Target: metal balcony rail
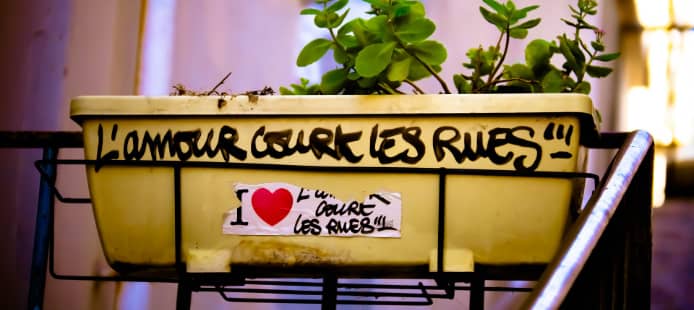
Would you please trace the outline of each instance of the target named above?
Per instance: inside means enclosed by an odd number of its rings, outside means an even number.
[[[621,146],[600,186],[566,236],[566,240],[554,260],[550,263],[533,292],[524,305],[526,309],[556,309],[561,306],[579,309],[638,309],[650,306],[651,236],[651,223],[653,156],[654,149],[652,136],[643,131],[636,131],[628,134],[603,135],[603,143],[599,146],[607,148]]]

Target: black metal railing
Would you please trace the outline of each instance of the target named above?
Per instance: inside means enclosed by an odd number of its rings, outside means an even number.
[[[54,185],[58,165],[96,164],[88,160],[57,160],[58,149],[81,147],[81,133],[0,133],[0,147],[21,148],[44,148],[44,157],[36,163],[41,176],[29,304],[29,309],[41,309],[47,262],[51,276],[64,280],[118,281],[178,282],[177,308],[189,309],[192,292],[218,292],[225,300],[235,302],[314,303],[329,309],[341,304],[430,305],[437,298],[452,299],[459,290],[470,290],[470,309],[483,308],[485,291],[529,291],[529,288],[487,287],[484,281],[496,279],[536,279],[542,277],[525,304],[526,308],[625,308],[649,304],[651,243],[650,220],[653,144],[648,133],[639,131],[631,133],[603,134],[590,148],[619,149],[608,172],[600,183],[596,175],[581,173],[537,172],[529,173],[489,170],[407,168],[356,168],[361,172],[396,172],[437,174],[440,182],[437,260],[438,272],[430,273],[426,270],[409,271],[404,274],[414,277],[414,284],[340,283],[340,276],[354,276],[353,271],[342,273],[335,270],[321,270],[322,281],[299,282],[288,280],[249,280],[259,274],[253,272],[226,274],[222,273],[204,274],[187,273],[181,257],[180,169],[184,167],[202,167],[320,171],[339,172],[343,168],[192,162],[109,162],[108,165],[155,165],[173,168],[175,195],[175,251],[177,274],[171,277],[145,277],[124,274],[110,277],[58,274],[54,261],[54,199],[67,203],[89,203],[89,198],[64,197]],[[446,176],[455,174],[565,178],[590,178],[596,185],[595,193],[572,226],[555,260],[546,268],[542,265],[500,267],[492,266],[476,266],[474,273],[443,273],[444,204]],[[359,274],[364,278],[390,278],[386,271]],[[258,298],[234,297],[238,293],[273,294]],[[470,284],[461,287],[459,281]]]

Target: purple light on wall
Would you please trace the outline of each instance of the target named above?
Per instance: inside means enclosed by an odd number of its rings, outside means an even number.
[[[175,26],[174,22],[176,11],[176,0],[149,0],[147,3],[144,32],[142,43],[142,54],[140,75],[139,92],[143,95],[153,96],[158,95],[167,95],[170,90],[170,86],[172,55],[172,50]]]

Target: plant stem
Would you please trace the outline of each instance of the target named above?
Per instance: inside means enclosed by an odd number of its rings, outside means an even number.
[[[407,54],[411,56],[421,64],[425,67],[425,68],[439,83],[443,89],[445,94],[451,94],[450,90],[444,80],[437,74],[435,70],[415,54],[408,51],[405,45],[400,38],[396,36],[393,24],[389,22],[390,29],[394,36],[399,47],[403,49]]]
[[[415,54],[408,51],[403,43],[400,39],[396,37],[398,44],[405,52],[411,56],[426,68],[426,69],[439,83],[443,89],[445,94],[451,94],[450,90],[444,80],[437,74],[433,68],[432,68],[425,62],[419,57]]]
[[[345,50],[345,49],[340,43],[337,39],[337,38],[332,27],[328,27],[329,33],[333,41],[337,46],[343,50]],[[324,9],[327,8],[327,2],[326,2],[322,4]]]
[[[439,83],[443,89],[445,94],[451,94],[450,90],[444,80],[437,74],[433,68],[426,63],[420,58],[415,54],[410,54],[410,53],[406,51],[406,52],[412,56],[426,68]]]
[[[383,90],[390,94],[404,94],[403,92],[393,88],[389,85],[386,83],[382,82],[377,85]]]
[[[498,38],[496,46],[497,50],[500,49],[501,45],[501,42],[504,36],[504,32],[501,32],[499,38]]]
[[[490,73],[487,83],[480,88],[482,88],[486,87],[488,85],[492,85],[492,81],[496,72],[496,67],[500,65],[503,61],[502,61],[498,63],[500,64],[495,65],[495,68],[493,68],[492,73]],[[496,46],[495,44],[496,51],[499,51],[501,47],[501,43],[504,37],[505,32],[501,32],[497,41]],[[507,47],[509,46],[507,45],[506,45]]]
[[[588,52],[589,56],[590,54],[590,59],[585,63],[582,71],[583,73],[580,77],[576,72],[576,85],[572,88],[571,89],[572,93],[575,90],[579,83],[583,82],[588,65],[589,67],[595,59],[596,54],[599,52],[595,51],[592,53]]]
[[[487,84],[483,87],[487,87],[493,85],[492,81],[495,79],[499,79],[494,77],[503,64],[507,55],[510,42],[510,24],[507,24],[507,26],[505,30],[502,34],[503,37],[505,34],[505,40],[504,49],[501,57],[499,61],[495,67],[490,74]],[[499,41],[500,42],[501,41],[501,37]]]
[[[214,88],[207,93],[207,96],[209,96],[215,92],[216,92],[217,88],[218,88],[223,84],[231,74],[233,72],[229,72]]]
[[[407,80],[403,80],[403,82],[409,85],[414,89],[416,93],[421,94],[425,94],[425,92],[413,82],[409,80],[405,79]]]
[[[575,39],[577,40],[580,36],[580,29],[581,21],[584,19],[585,15],[585,14],[582,7],[579,6],[579,16],[577,19],[577,23],[575,27]]]
[[[594,60],[595,56],[597,55],[598,51],[591,52],[590,50],[580,37],[580,33],[582,22],[586,16],[586,13],[582,10],[584,9],[579,7],[580,12],[579,13],[578,23],[575,27],[575,35],[574,39],[579,45],[590,57],[588,61],[584,64],[582,70],[582,74],[579,76],[578,72],[574,72],[576,75],[576,82],[575,86],[571,88],[572,93],[579,83],[583,82],[587,68],[587,67],[591,65]]]
[[[540,82],[536,80],[530,80],[519,78],[511,78],[509,79],[501,79],[493,81],[492,84],[494,85],[502,83],[513,82],[520,82],[533,85],[534,84],[539,84]]]
[[[472,88],[473,92],[479,92],[483,87],[483,85],[478,85],[478,83],[483,80],[481,80],[480,72],[481,68],[481,57],[479,53],[478,55],[477,55],[479,58],[474,61],[473,63],[475,63],[475,67],[473,71],[472,82]],[[482,47],[481,46],[480,49],[480,53],[482,49]]]
[[[330,35],[333,41],[338,47],[344,51],[345,49],[343,45],[338,41],[334,32],[333,28],[328,28]]]

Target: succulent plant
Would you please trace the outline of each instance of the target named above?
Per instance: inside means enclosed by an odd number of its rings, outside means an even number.
[[[337,68],[324,73],[319,84],[312,84],[304,78],[300,84],[280,88],[280,93],[285,95],[332,94],[391,94],[404,93],[400,88],[405,84],[410,86],[414,93],[425,93],[416,83],[423,78],[433,77],[440,83],[442,93],[451,93],[451,89],[440,75],[441,66],[448,57],[447,49],[442,43],[429,39],[436,29],[436,24],[426,16],[426,10],[422,2],[415,0],[360,0],[370,4],[371,10],[366,13],[371,17],[347,20],[349,0],[315,0],[321,8],[308,8],[301,11],[301,15],[312,15],[316,26],[326,30],[330,38],[318,38],[308,43],[299,54],[296,64],[300,66],[308,66],[323,58],[331,50]],[[540,24],[541,18],[529,18],[528,14],[540,7],[536,5],[519,8],[510,0],[503,3],[493,0],[482,0],[486,6],[481,6],[479,10],[484,19],[499,30],[500,35],[495,45],[485,48],[481,45],[466,52],[467,61],[461,65],[469,72],[452,75],[457,93],[541,92],[552,93],[565,92],[590,93],[591,87],[585,75],[598,78],[607,76],[612,72],[611,68],[597,65],[596,62],[609,62],[619,57],[619,53],[606,53],[603,41],[604,32],[587,21],[587,17],[597,14],[597,2],[593,0],[578,0],[576,6],[569,6],[572,19],[561,19],[574,30],[570,34],[562,33],[552,41],[537,39],[531,41],[525,48],[525,63],[504,64],[512,39],[525,39],[531,29]],[[594,32],[596,38],[588,42],[581,35],[586,31]],[[563,63],[560,69],[551,63],[554,56],[562,57]]]

